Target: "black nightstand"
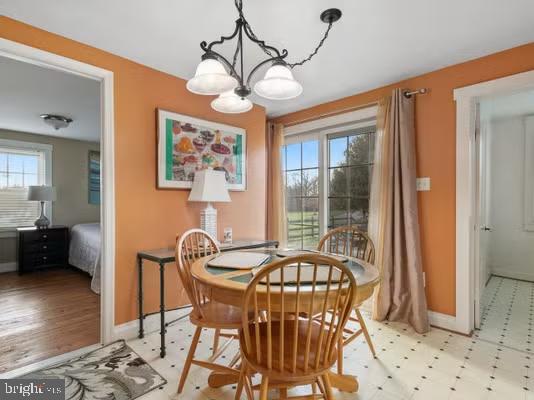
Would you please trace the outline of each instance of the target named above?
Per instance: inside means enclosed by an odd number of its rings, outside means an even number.
[[[46,229],[37,229],[33,227],[27,228],[17,228],[18,266],[18,272],[21,274],[35,270],[55,266],[68,266],[69,232],[68,227],[64,226],[53,226]]]

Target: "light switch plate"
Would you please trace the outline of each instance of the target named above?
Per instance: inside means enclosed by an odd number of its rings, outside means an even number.
[[[430,191],[431,189],[431,182],[430,177],[423,177],[419,178],[416,178],[416,187],[417,191]]]

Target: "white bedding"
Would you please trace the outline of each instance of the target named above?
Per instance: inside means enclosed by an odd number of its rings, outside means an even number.
[[[100,293],[100,270],[101,236],[100,223],[75,224],[71,229],[70,235],[69,264],[78,268],[92,276],[91,289],[96,293]]]

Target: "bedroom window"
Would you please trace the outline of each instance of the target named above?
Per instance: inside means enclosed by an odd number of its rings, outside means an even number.
[[[39,206],[37,202],[27,201],[28,186],[50,184],[50,172],[48,167],[50,163],[51,146],[42,144],[4,140],[0,140],[0,230],[11,230],[16,227],[31,226],[38,216]]]

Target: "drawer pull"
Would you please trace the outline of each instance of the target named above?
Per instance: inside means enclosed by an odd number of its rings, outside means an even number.
[[[47,260],[47,257],[45,256],[43,256],[43,260]]]
[[[43,239],[47,239],[47,235],[45,233],[42,237]]]
[[[46,247],[48,246],[44,245],[41,247],[45,250],[48,248]]]

